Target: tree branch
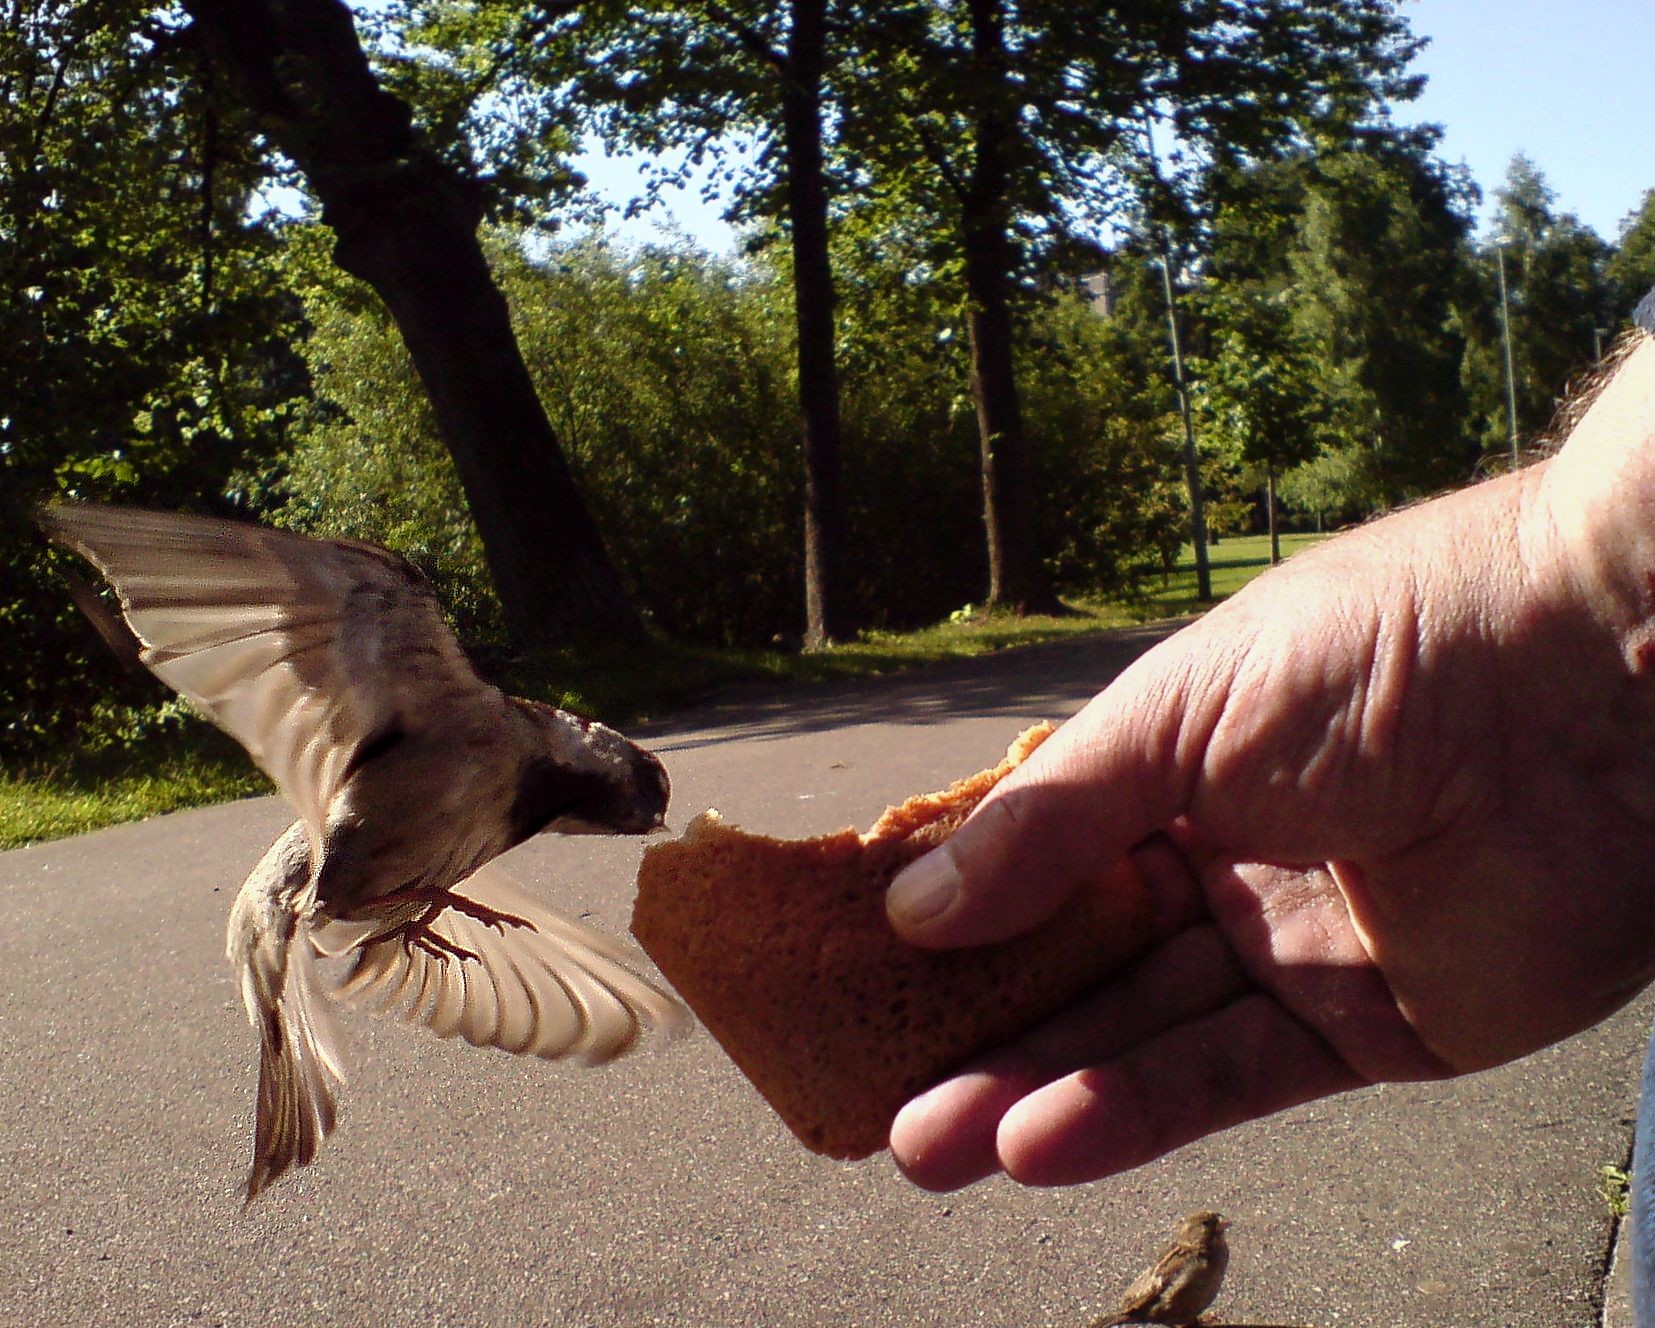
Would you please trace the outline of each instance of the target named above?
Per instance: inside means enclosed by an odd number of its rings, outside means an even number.
[[[768,65],[780,76],[786,77],[790,71],[785,53],[777,51],[757,28],[743,20],[715,0],[702,0],[705,12],[712,18],[727,28],[736,39],[738,44],[761,63]]]
[[[467,84],[468,93],[461,105],[462,114],[468,113],[478,100],[498,86],[502,75],[511,67],[521,54],[524,46],[531,43],[560,20],[579,10],[584,0],[560,0],[547,6],[541,14],[533,18],[523,18],[517,33],[493,62],[478,76]]]
[[[968,191],[968,183],[954,167],[945,149],[922,119],[915,119],[913,123],[923,151],[928,160],[935,166],[949,190],[959,199],[963,201]]]

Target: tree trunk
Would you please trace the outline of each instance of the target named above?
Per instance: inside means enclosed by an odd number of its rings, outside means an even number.
[[[1022,613],[1063,611],[1035,545],[1029,460],[1013,363],[1014,333],[1010,296],[1017,256],[1008,220],[1009,147],[1017,130],[1012,116],[1015,103],[1008,86],[1001,0],[971,0],[974,73],[984,93],[974,128],[973,165],[963,191],[961,223],[972,390],[979,431],[989,574],[988,604]]]
[[[806,649],[815,649],[849,637],[854,629],[847,599],[844,568],[845,520],[842,492],[842,438],[835,356],[834,308],[836,300],[828,244],[828,196],[824,175],[821,110],[827,0],[794,0],[786,68],[781,91],[787,201],[792,237],[800,408],[805,484],[805,535]]]
[[[1267,523],[1270,545],[1270,562],[1272,566],[1281,562],[1276,495],[1276,473],[1274,465],[1266,466],[1266,487]]]
[[[378,86],[356,35],[351,13],[340,0],[184,0],[204,56],[255,113],[274,142],[301,168],[323,205],[323,220],[336,234],[335,258],[342,268],[369,283],[389,307],[430,396],[440,432],[456,463],[515,645],[554,646],[584,639],[641,640],[645,636],[536,395],[476,233],[483,212],[476,187],[417,140],[407,105]]]

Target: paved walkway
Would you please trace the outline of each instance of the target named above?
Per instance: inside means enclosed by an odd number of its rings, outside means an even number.
[[[1123,1177],[1077,1189],[1031,1192],[997,1181],[948,1197],[911,1190],[882,1156],[852,1166],[817,1159],[797,1146],[703,1033],[594,1072],[518,1062],[373,1020],[350,1020],[355,1063],[343,1124],[316,1166],[239,1214],[254,1084],[254,1044],[221,952],[224,914],[241,876],[288,818],[273,799],[184,813],[0,856],[0,1325],[334,1325],[849,1326],[922,1325],[1077,1328],[1111,1305],[1183,1212],[1213,1206],[1233,1218],[1234,1262],[1217,1310],[1226,1324],[1596,1327],[1613,1227],[1597,1188],[1599,1166],[1624,1162],[1649,999],[1582,1037],[1515,1065],[1455,1083],[1382,1087],[1314,1105],[1211,1139]],[[644,731],[674,774],[676,823],[710,803],[750,827],[792,835],[866,822],[886,803],[988,763],[1028,720],[1066,715],[1155,636],[1154,632],[1032,649],[865,684],[744,694]],[[637,843],[544,839],[512,855],[517,873],[603,929],[624,933]]]

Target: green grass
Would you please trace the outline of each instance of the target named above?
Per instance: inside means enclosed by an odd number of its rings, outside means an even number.
[[[1215,599],[1223,599],[1236,592],[1268,566],[1269,554],[1269,536],[1226,536],[1217,544],[1209,547],[1209,567]],[[1186,546],[1169,582],[1163,585],[1157,572],[1145,577],[1142,584],[1144,602],[1160,616],[1198,613],[1202,607],[1196,597],[1196,577],[1192,547]],[[1325,536],[1313,534],[1283,534],[1280,539],[1283,558],[1322,540]]]
[[[1136,593],[1106,600],[1075,602],[1066,615],[1022,617],[965,606],[945,622],[910,633],[878,632],[820,652],[730,651],[662,643],[648,651],[555,653],[518,661],[498,680],[509,689],[624,725],[665,714],[728,686],[756,682],[867,677],[949,660],[1199,613],[1192,553],[1190,549],[1164,582],[1158,571],[1143,576]],[[189,807],[268,792],[271,787],[228,739],[201,721],[186,720],[145,741],[95,752],[69,752],[52,763],[0,776],[0,850]],[[1209,551],[1215,598],[1231,595],[1269,564],[1266,537],[1227,537]],[[1321,537],[1284,536],[1284,557]]]
[[[185,808],[270,792],[272,787],[233,743],[206,724],[195,720],[184,732],[130,748],[71,754],[53,766],[16,773],[0,773],[0,849],[65,836]]]
[[[1625,1218],[1630,1210],[1630,1192],[1631,1176],[1626,1168],[1606,1163],[1599,1168],[1598,1192],[1613,1218]]]

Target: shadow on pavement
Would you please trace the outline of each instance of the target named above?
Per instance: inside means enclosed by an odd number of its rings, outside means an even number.
[[[1004,650],[991,654],[864,679],[816,684],[797,683],[743,687],[662,720],[636,726],[631,732],[660,753],[671,754],[731,740],[767,740],[830,729],[850,723],[900,722],[922,725],[1011,710],[1026,711],[1048,704],[1065,712],[1103,687],[1137,657],[1185,624],[1177,622],[1119,629],[1097,635]]]

